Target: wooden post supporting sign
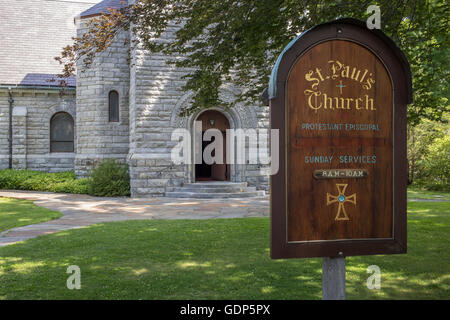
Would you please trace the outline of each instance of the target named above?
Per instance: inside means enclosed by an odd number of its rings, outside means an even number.
[[[322,290],[323,300],[345,300],[345,272],[345,262],[346,264],[345,258],[323,258],[322,273]]]
[[[271,119],[271,129],[278,129],[280,140],[279,171],[271,177],[271,255],[272,259],[324,257],[324,298],[345,298],[345,283],[340,276],[331,289],[330,271],[345,274],[345,256],[406,253],[406,105],[412,101],[411,76],[408,61],[391,39],[378,30],[369,30],[363,22],[352,19],[342,19],[314,27],[291,42],[279,57],[272,73],[268,91]]]

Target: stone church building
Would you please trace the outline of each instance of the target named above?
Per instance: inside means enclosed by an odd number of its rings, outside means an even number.
[[[167,57],[161,54],[152,54],[140,48],[130,48],[125,40],[130,38],[130,33],[123,31],[117,37],[111,47],[97,57],[90,68],[83,71],[78,67],[77,76],[68,80],[68,87],[62,93],[57,81],[52,81],[62,69],[54,59],[64,46],[71,43],[71,37],[82,34],[89,19],[105,12],[107,7],[120,8],[122,0],[0,0],[0,135],[0,169],[6,168],[43,170],[51,172],[73,170],[79,176],[86,176],[101,159],[111,158],[129,165],[132,197],[151,196],[182,195],[183,188],[189,192],[196,185],[204,187],[206,183],[217,184],[226,192],[233,192],[237,189],[227,189],[226,185],[237,187],[249,196],[263,194],[262,190],[268,191],[268,176],[264,165],[247,161],[240,164],[175,164],[171,158],[171,152],[177,142],[172,140],[172,134],[176,128],[184,128],[193,133],[195,121],[201,121],[203,129],[215,128],[225,133],[227,129],[269,129],[269,108],[262,105],[249,106],[239,105],[227,110],[216,108],[201,111],[186,117],[179,117],[179,110],[191,102],[192,94],[181,90],[187,70],[176,68],[166,63]],[[232,99],[239,92],[239,88],[226,86],[220,90],[224,100]],[[177,26],[170,26],[164,36],[166,41],[172,39]],[[230,152],[227,144],[223,153]]]

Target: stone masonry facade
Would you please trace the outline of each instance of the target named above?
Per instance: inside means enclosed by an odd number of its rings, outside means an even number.
[[[128,163],[130,171],[132,196],[162,196],[176,187],[195,182],[194,165],[175,165],[171,159],[171,152],[176,143],[171,140],[172,132],[178,128],[184,128],[192,132],[193,123],[200,113],[184,117],[179,116],[180,109],[191,102],[192,94],[181,90],[185,82],[182,78],[189,70],[177,68],[167,63],[168,57],[161,54],[150,53],[141,48],[132,48],[124,46],[131,34],[123,31],[115,40],[110,48],[95,59],[94,64],[87,70],[77,74],[77,153],[75,159],[75,172],[80,175],[86,175],[101,158],[113,158]],[[229,110],[216,109],[228,118],[231,129],[269,129],[269,114],[268,107],[239,105]],[[268,191],[268,176],[263,173],[261,164],[240,164],[232,166],[230,180],[234,182],[248,182],[249,186]],[[116,90],[121,98],[120,123],[108,123],[108,94],[109,90]],[[238,88],[227,86],[221,91],[222,99],[229,101],[237,94]],[[169,26],[160,41],[169,41],[173,39],[177,26]],[[85,31],[81,26],[79,33]]]
[[[11,88],[11,95],[13,100],[12,119],[12,144],[13,148],[12,167],[15,169],[27,169],[48,171],[53,172],[73,170],[75,153],[54,153],[50,152],[50,120],[55,113],[62,112],[67,112],[76,120],[76,111],[75,94],[74,90],[67,89],[65,94],[61,96],[58,90],[45,90],[21,88]],[[9,101],[10,96],[7,89],[0,90],[0,169],[8,168],[9,162]],[[76,139],[76,128],[75,130],[75,141]]]
[[[125,43],[128,37],[127,33],[121,32],[108,49],[97,57],[89,69],[83,69],[81,65],[78,66],[76,96],[77,114],[76,126],[77,130],[77,150],[75,158],[75,173],[80,176],[87,176],[92,168],[100,161],[107,158],[115,159],[119,162],[126,162],[129,151],[130,132],[129,127],[130,120],[129,113],[129,90],[130,78],[129,55],[129,46]],[[118,122],[109,122],[108,98],[111,89],[119,93],[119,107],[120,113]],[[79,23],[78,35],[82,34],[85,30],[87,19],[82,19]]]
[[[10,155],[9,149],[10,117],[12,121],[12,167],[16,169],[26,169],[52,171],[61,171],[74,170],[75,152],[55,153],[50,152],[50,120],[57,112],[67,112],[76,120],[75,84],[73,80],[63,94],[56,83],[46,81],[61,71],[61,67],[53,58],[60,53],[62,48],[70,43],[71,39],[76,33],[75,17],[102,0],[0,0],[0,147],[0,169],[8,168]],[[13,100],[11,112],[9,100],[11,96]],[[76,127],[74,135],[76,144]]]
[[[83,70],[79,64],[75,86],[62,93],[56,88],[40,88],[14,87],[9,90],[5,87],[0,87],[0,168],[8,168],[9,154],[9,92],[13,95],[12,129],[13,135],[13,168],[52,171],[74,170],[78,176],[87,176],[101,159],[112,158],[129,166],[131,181],[131,192],[133,197],[163,196],[176,187],[195,182],[195,164],[176,165],[171,158],[171,151],[177,142],[172,141],[172,132],[179,127],[193,133],[194,122],[203,111],[184,117],[179,116],[180,109],[191,103],[192,93],[180,90],[186,81],[181,78],[190,70],[176,68],[166,63],[168,57],[161,54],[152,54],[141,48],[130,48],[130,32],[122,31],[107,50],[98,55],[89,69]],[[238,105],[228,110],[214,108],[228,119],[231,129],[269,129],[269,109],[261,104],[253,106]],[[65,112],[71,115],[74,121],[74,152],[50,153],[50,119],[57,112]],[[269,179],[264,164],[231,164],[230,181],[235,182],[246,182],[260,190],[269,190]],[[119,94],[119,122],[109,122],[109,93],[113,90]],[[239,88],[227,85],[220,89],[223,100],[232,100],[239,92]],[[177,26],[171,25],[160,41],[169,41],[173,39]],[[85,32],[88,19],[81,17],[78,21],[78,36]],[[247,152],[257,152],[249,147],[247,142]]]

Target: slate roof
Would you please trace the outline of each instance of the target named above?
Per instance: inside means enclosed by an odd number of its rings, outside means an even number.
[[[30,73],[29,73],[28,73],[19,84],[21,86],[36,86],[57,87],[60,85],[59,81],[64,79],[69,87],[76,87],[76,77],[72,76],[68,78],[58,78],[57,75],[53,74]]]
[[[53,1],[41,0],[0,0],[0,86],[14,86],[18,85],[29,86],[56,87],[57,83],[44,81],[62,72],[62,66],[53,58],[60,55],[63,48],[73,42],[72,37],[76,36],[77,30],[73,20],[80,13],[100,2],[100,0],[57,0]],[[70,86],[75,86],[75,79],[69,79]]]
[[[103,13],[108,13],[107,7],[108,8],[119,9],[128,5],[128,0],[103,0],[103,1],[99,3],[85,11],[80,14],[81,18],[90,16],[99,15]]]

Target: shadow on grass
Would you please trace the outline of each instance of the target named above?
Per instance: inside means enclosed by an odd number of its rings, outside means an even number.
[[[128,221],[102,224],[45,236],[0,249],[0,298],[5,299],[321,299],[321,259],[271,260],[269,256],[269,221],[266,217],[245,219]],[[347,258],[347,294],[349,299],[449,299],[450,259],[448,248],[450,217],[448,204],[439,203],[409,203],[408,255],[352,257]],[[67,290],[66,285],[66,268],[71,265],[78,265],[81,269],[82,290]],[[369,290],[366,286],[368,265],[378,265],[381,269],[381,290]]]
[[[6,299],[318,299],[321,294],[321,259],[293,260],[280,260],[274,261],[269,258],[268,239],[268,219],[264,218],[197,221],[132,221],[91,226],[80,230],[65,231],[66,236],[54,234],[0,249],[0,296]],[[82,290],[67,290],[66,285],[67,276],[66,270],[69,265],[78,265],[81,269]]]
[[[395,299],[450,299],[450,253],[448,249],[448,245],[450,238],[450,203],[408,203],[408,253],[403,255],[354,257],[348,258],[347,273],[347,293],[349,298],[366,299],[378,299],[382,298]],[[369,265],[378,265],[381,270],[381,290],[369,290],[366,285],[367,278],[371,275],[366,271]]]

